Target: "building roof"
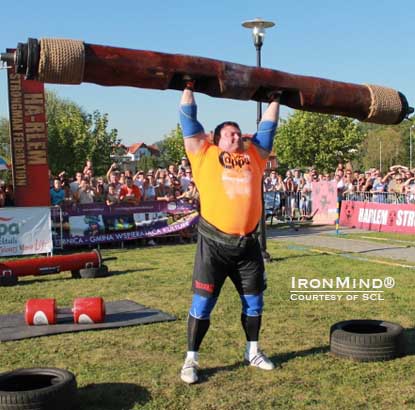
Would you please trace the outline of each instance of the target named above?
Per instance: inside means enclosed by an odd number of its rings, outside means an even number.
[[[141,148],[146,148],[154,155],[158,155],[161,153],[160,152],[159,148],[155,145],[152,144],[152,145],[145,144],[144,142],[138,142],[140,143],[135,143],[128,147],[128,151],[126,152],[133,154],[133,155]]]

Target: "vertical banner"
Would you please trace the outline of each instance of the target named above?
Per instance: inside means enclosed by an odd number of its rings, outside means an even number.
[[[52,243],[51,222],[51,213],[49,207],[37,207],[23,208],[8,207],[4,208],[0,208],[0,257],[14,255],[24,255],[46,253],[52,252],[53,247]]]
[[[337,182],[331,181],[320,181],[318,182],[312,182],[312,214],[316,213],[313,218],[313,224],[334,224],[336,220],[337,216]]]
[[[8,68],[8,77],[9,105],[13,182],[15,194],[15,206],[50,206],[50,193],[47,154],[47,135],[44,84],[33,80],[25,80],[23,76],[15,73],[14,68]]]

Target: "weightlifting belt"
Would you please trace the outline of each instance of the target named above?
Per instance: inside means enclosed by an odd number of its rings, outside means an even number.
[[[257,241],[257,236],[256,229],[250,233],[243,236],[225,233],[219,230],[211,224],[201,217],[200,216],[198,226],[198,231],[201,235],[218,243],[238,247],[245,247],[249,246],[253,244]]]

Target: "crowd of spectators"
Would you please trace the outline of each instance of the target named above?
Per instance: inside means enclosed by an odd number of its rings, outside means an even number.
[[[275,192],[275,207],[279,209],[282,214],[292,218],[298,209],[302,218],[306,218],[310,216],[311,211],[312,183],[320,181],[335,181],[337,188],[338,200],[341,204],[342,199],[388,203],[415,203],[415,170],[401,165],[392,165],[384,175],[379,169],[374,168],[364,171],[353,169],[350,163],[344,164],[340,162],[334,172],[319,172],[314,166],[304,170],[297,169],[289,170],[283,176],[273,169],[265,173],[263,186],[264,192]]]
[[[87,161],[82,171],[78,171],[73,178],[67,176],[65,170],[55,177],[51,177],[51,186],[50,190],[51,204],[63,206],[74,204],[104,203],[109,206],[122,203],[126,204],[137,205],[142,201],[180,201],[193,204],[198,207],[199,195],[193,180],[192,173],[187,158],[183,157],[179,165],[171,164],[167,169],[159,168],[155,170],[150,169],[146,172],[140,170],[134,174],[131,170],[119,167],[117,163],[112,163],[105,176],[95,176],[92,161]]]

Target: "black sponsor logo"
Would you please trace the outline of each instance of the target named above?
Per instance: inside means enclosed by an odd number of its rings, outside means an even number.
[[[221,165],[225,168],[229,169],[242,168],[246,165],[250,165],[250,158],[248,155],[244,154],[231,154],[225,151],[222,151],[219,157],[219,161]]]

